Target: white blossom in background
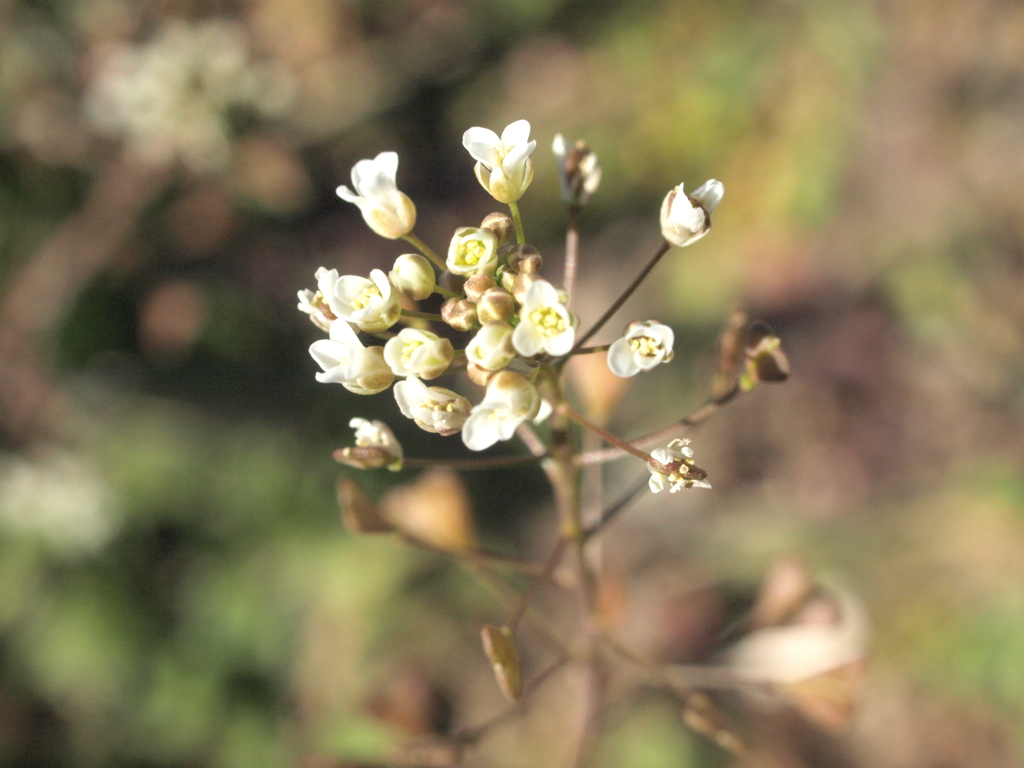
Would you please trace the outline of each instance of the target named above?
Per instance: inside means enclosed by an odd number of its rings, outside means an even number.
[[[412,376],[428,379],[436,378],[448,368],[454,356],[454,351],[450,341],[431,332],[412,328],[405,328],[387,342],[384,348],[384,359],[397,376]]]
[[[543,401],[536,387],[522,375],[505,369],[493,375],[488,382],[485,396],[482,402],[474,407],[462,430],[462,438],[465,445],[472,450],[478,451],[486,449],[499,441],[509,440],[515,433],[516,428],[526,420],[536,418],[540,413]]]
[[[323,373],[316,374],[317,380],[323,383],[340,383],[347,389],[357,394],[376,394],[388,388],[396,377],[385,360],[382,346],[365,348],[347,321],[339,319],[333,322],[330,329],[330,338],[316,341],[309,348],[310,354],[323,369]]]
[[[466,347],[466,356],[468,361],[488,371],[497,371],[506,367],[516,358],[516,351],[512,344],[513,328],[508,322],[494,321],[483,325]]]
[[[682,184],[670,191],[663,202],[660,218],[662,234],[669,243],[678,246],[686,246],[701,238],[711,229],[711,216],[724,195],[724,185],[713,179],[706,182],[690,196],[685,195]]]
[[[449,271],[454,274],[466,277],[478,274],[494,275],[497,265],[497,250],[498,242],[494,231],[488,228],[479,228],[466,227],[456,231],[451,241],[446,262]]]
[[[338,186],[336,194],[342,199],[358,206],[367,225],[375,232],[385,238],[396,239],[403,237],[413,230],[416,220],[416,209],[411,199],[396,188],[396,178],[399,158],[396,152],[384,152],[377,155],[373,160],[365,159],[356,163],[351,172],[354,191],[345,185]]]
[[[574,342],[575,328],[575,318],[563,304],[558,290],[545,280],[537,279],[530,287],[523,298],[519,325],[515,328],[512,339],[515,350],[525,357],[532,357],[542,352],[555,356],[565,355],[570,351]]]
[[[529,156],[536,147],[536,141],[529,141],[530,125],[526,120],[519,120],[507,126],[500,137],[489,129],[478,127],[469,128],[463,135],[463,145],[476,161],[475,173],[482,186],[498,201],[506,204],[514,202],[521,198],[533,179],[534,169]]]
[[[165,165],[178,158],[194,173],[224,169],[230,157],[233,142],[227,114],[231,108],[249,108],[266,117],[278,117],[285,113],[294,99],[296,88],[293,78],[277,61],[257,62],[252,60],[247,32],[239,23],[223,20],[209,20],[191,25],[178,21],[166,23],[148,42],[140,45],[121,44],[102,51],[99,64],[86,90],[85,115],[101,131],[124,139],[134,154],[151,165]]]
[[[95,552],[108,543],[117,532],[121,521],[113,491],[91,465],[81,457],[63,450],[45,451],[30,459],[0,454],[0,528],[7,538],[14,535],[38,537],[57,550],[70,555]]]
[[[590,197],[598,189],[601,177],[601,168],[596,154],[581,139],[570,149],[561,133],[557,133],[553,139],[552,150],[558,164],[563,202],[571,206],[581,207],[586,205]]]
[[[315,292],[308,290],[302,290],[298,292],[299,303],[297,309],[309,315],[312,322],[323,330],[329,332],[331,324],[337,318],[327,303],[326,297],[333,295],[334,287],[339,278],[337,270],[328,270],[321,266],[315,273],[319,289]]]
[[[624,335],[609,347],[607,361],[610,370],[616,375],[624,378],[633,376],[642,371],[648,371],[660,364],[670,362],[674,355],[673,348],[674,334],[671,328],[656,321],[632,322],[627,328]]]
[[[394,325],[401,316],[401,306],[398,294],[394,291],[386,274],[381,269],[373,269],[369,279],[360,276],[346,275],[336,279],[330,292],[324,294],[332,311],[337,316],[355,323],[362,331],[371,333],[383,331]]]
[[[651,454],[652,459],[662,465],[671,468],[667,472],[649,463],[648,468],[651,474],[649,481],[649,486],[652,492],[657,493],[663,490],[667,484],[672,494],[684,488],[705,488],[710,489],[712,485],[701,479],[692,479],[685,476],[694,465],[693,458],[694,454],[689,445],[690,439],[675,439],[668,444],[667,448],[654,449]]]
[[[436,285],[434,269],[430,262],[422,255],[413,253],[408,253],[399,256],[396,260],[393,268],[388,276],[393,287],[403,295],[415,301],[419,301],[427,298],[434,292]]]
[[[350,420],[349,426],[355,429],[355,442],[357,448],[377,450],[387,455],[389,461],[387,465],[389,470],[396,471],[401,469],[404,456],[402,446],[395,437],[391,429],[383,422],[378,420],[371,421],[357,417]]]
[[[471,411],[471,405],[468,399],[448,389],[440,387],[428,387],[416,377],[411,376],[395,384],[394,392],[397,403],[402,413],[426,431],[447,436],[460,431]]]

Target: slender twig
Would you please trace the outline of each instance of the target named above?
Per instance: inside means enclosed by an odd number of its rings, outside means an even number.
[[[635,291],[654,267],[672,246],[664,240],[658,250],[640,273],[619,297],[587,332],[576,342],[573,351],[581,347],[610,319]]]
[[[406,318],[427,320],[430,321],[443,322],[441,314],[421,312],[402,308],[401,313],[401,317]]]
[[[521,245],[525,243],[525,236],[522,222],[517,202],[513,201],[508,203],[515,227],[517,242]]]
[[[553,663],[538,674],[524,686],[523,696],[514,704],[491,718],[476,726],[459,730],[454,735],[455,740],[463,744],[474,744],[489,731],[513,718],[520,716],[529,698],[539,690],[543,685],[549,679],[570,660],[570,655],[562,655]]]
[[[648,475],[642,478],[620,498],[604,509],[599,519],[584,531],[587,539],[595,535],[607,526],[614,518],[634,501],[649,485]]]
[[[621,439],[588,420],[565,403],[562,407],[566,416],[598,435],[606,442],[632,454],[646,462],[651,462],[651,456],[640,449]],[[575,463],[579,465],[579,459],[577,455]]]
[[[710,400],[695,411],[665,427],[634,439],[627,443],[631,448],[640,450],[644,447],[660,444],[673,435],[681,428],[693,428],[701,425],[711,418],[719,409],[737,396],[741,391],[738,385],[734,385],[731,389],[718,398]],[[576,458],[577,464],[584,465],[607,462],[622,458],[636,451],[626,449],[616,443],[618,447],[579,454]]]
[[[611,345],[611,343],[607,344],[588,347],[585,347],[571,351],[569,354],[573,356],[578,355],[597,353],[607,351]]]
[[[550,581],[552,576],[564,553],[568,541],[564,538],[560,538],[550,554],[541,571],[518,601],[506,625],[510,630],[514,630],[530,604],[543,584]]]
[[[578,230],[578,219],[580,210],[577,206],[569,205],[567,209],[567,223],[563,285],[571,301],[577,272],[579,235]]]
[[[403,466],[416,468],[425,467],[436,467],[457,470],[485,470],[536,463],[539,461],[540,457],[532,455],[513,455],[509,456],[498,456],[462,459],[438,459],[416,458],[403,458]]]
[[[481,565],[494,565],[508,567],[537,579],[551,576],[544,577],[544,570],[542,566],[490,549],[480,547],[462,550],[457,550],[440,547],[425,540],[401,531],[400,537],[409,544],[418,548],[435,554],[446,555],[470,564]]]
[[[446,270],[447,266],[444,260],[442,259],[414,233],[410,232],[402,238],[410,243],[428,258],[432,261],[435,266],[442,272]]]
[[[447,298],[452,298],[461,299],[462,296],[454,292],[448,290],[436,284],[433,292]]]
[[[531,452],[534,456],[539,458],[547,456],[548,449],[532,427],[524,422],[516,430],[516,434]]]

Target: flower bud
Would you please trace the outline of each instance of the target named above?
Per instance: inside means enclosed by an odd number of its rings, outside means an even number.
[[[396,176],[399,156],[393,152],[383,152],[372,160],[361,160],[352,168],[352,179],[355,192],[344,185],[337,187],[337,193],[339,197],[358,206],[367,225],[375,232],[385,238],[396,239],[403,237],[413,230],[416,219],[416,209],[412,201],[396,187]]]
[[[505,368],[515,359],[516,352],[512,344],[513,327],[508,323],[495,321],[486,323],[481,328],[467,346],[466,351],[467,360],[470,364],[479,366],[488,371],[495,371]]]
[[[660,220],[663,237],[672,245],[681,246],[689,245],[702,237],[711,229],[711,216],[724,194],[724,186],[713,178],[700,187],[689,197],[685,195],[682,184],[671,190],[667,195],[662,204]]]
[[[448,298],[442,305],[440,313],[444,322],[456,330],[468,331],[479,327],[476,306],[467,299]]]
[[[515,313],[516,307],[514,298],[510,292],[502,288],[494,287],[486,292],[478,301],[476,306],[479,323],[484,324],[497,321],[508,322]]]
[[[401,294],[415,301],[423,300],[432,294],[436,285],[433,268],[429,261],[420,254],[408,253],[398,257],[389,276],[390,282]]]
[[[505,269],[501,275],[501,287],[510,292],[511,292],[515,282],[515,280],[519,275],[519,273],[509,269]]]
[[[489,380],[495,373],[472,363],[468,363],[466,371],[471,382],[479,386],[486,387]]]
[[[538,249],[531,245],[527,244],[523,244],[518,246],[508,257],[508,263],[509,269],[519,273],[528,274],[535,274],[539,272],[543,264],[543,260]]]
[[[485,274],[479,274],[473,276],[466,280],[463,287],[468,300],[474,303],[478,302],[483,294],[497,285],[493,277]]]
[[[503,245],[511,240],[515,234],[514,222],[511,217],[506,214],[498,212],[494,212],[486,216],[481,223],[481,228],[491,229],[496,235],[499,246]]]
[[[439,285],[447,291],[458,294],[462,292],[466,281],[465,277],[453,274],[452,272],[446,270],[441,273],[439,280]]]
[[[530,288],[539,278],[533,274],[517,274],[512,283],[511,292],[519,304],[523,304],[526,294]]]
[[[401,470],[403,459],[402,447],[388,426],[380,421],[371,421],[361,418],[352,418],[348,424],[355,430],[355,447],[345,448],[336,450],[333,455],[336,461],[364,469],[386,466],[393,471]]]
[[[554,138],[552,149],[559,166],[563,202],[568,206],[578,208],[585,206],[591,195],[597,190],[601,176],[601,169],[596,155],[582,139],[576,141],[572,149],[568,148],[563,136],[559,133]]]

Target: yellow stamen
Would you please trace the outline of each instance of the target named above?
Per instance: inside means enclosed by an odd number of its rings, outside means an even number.
[[[567,327],[565,320],[554,308],[548,307],[534,310],[529,314],[529,319],[532,324],[539,329],[542,334],[549,337],[557,335],[566,331]]]

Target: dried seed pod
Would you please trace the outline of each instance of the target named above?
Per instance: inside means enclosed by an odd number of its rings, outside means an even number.
[[[340,477],[337,484],[337,498],[343,523],[347,530],[353,533],[382,533],[394,531],[394,527],[383,518],[376,506],[366,495],[356,481],[347,477]]]
[[[500,629],[491,625],[484,625],[481,633],[484,650],[492,666],[499,687],[504,695],[511,701],[517,701],[522,695],[521,671],[518,652],[514,643],[514,637],[511,629],[506,627]]]

